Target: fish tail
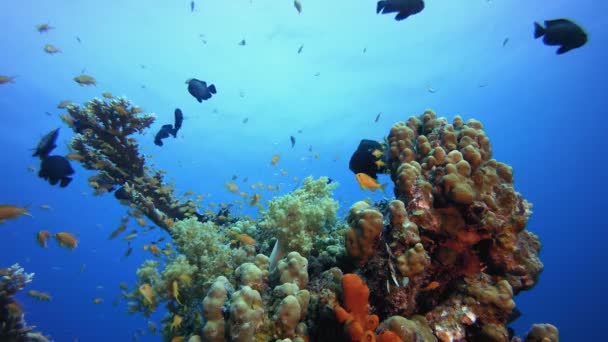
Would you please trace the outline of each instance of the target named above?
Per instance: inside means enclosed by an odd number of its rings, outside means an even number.
[[[380,188],[383,194],[387,194],[386,193],[385,189],[388,184],[389,183],[382,183],[384,184],[380,184]]]
[[[215,94],[216,94],[216,89],[214,84],[211,84],[208,88],[210,92],[210,93]]]
[[[544,28],[537,22],[534,23],[535,28],[534,37],[536,39],[544,35],[545,33],[545,28]]]

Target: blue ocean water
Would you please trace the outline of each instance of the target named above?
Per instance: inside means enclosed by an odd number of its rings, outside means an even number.
[[[302,0],[303,12],[298,14],[290,0],[195,0],[195,12],[190,12],[190,1],[137,1],[0,1],[0,75],[16,76],[15,83],[0,85],[0,145],[3,149],[0,183],[1,203],[29,206],[32,217],[23,217],[0,225],[0,268],[18,262],[36,277],[27,288],[47,292],[54,298],[47,303],[19,294],[28,322],[57,341],[131,341],[138,328],[146,332],[138,341],[159,341],[161,337],[147,333],[147,318],[126,314],[126,301],[111,304],[120,295],[119,282],[135,283],[135,270],[150,255],[142,251],[142,245],[166,234],[159,229],[133,241],[134,253],[126,258],[127,243],[123,239],[107,240],[126,210],[111,195],[93,196],[86,178],[94,174],[76,165],[75,180],[66,188],[52,187],[27,168],[40,162],[30,154],[42,135],[61,126],[57,153],[65,154],[72,131],[59,120],[58,101],[67,100],[83,103],[106,92],[129,98],[133,103],[158,116],[151,130],[138,138],[146,154],[153,155],[152,162],[174,180],[179,194],[189,190],[205,195],[204,203],[225,203],[238,198],[223,187],[234,175],[245,192],[254,181],[280,186],[280,191],[263,191],[262,202],[296,188],[293,177],[328,176],[341,184],[335,193],[343,212],[354,202],[365,198],[382,199],[383,194],[360,191],[347,163],[361,138],[383,139],[393,123],[432,108],[439,116],[473,118],[482,121],[493,146],[494,158],[514,166],[516,188],[535,208],[527,229],[540,236],[545,269],[537,286],[515,298],[522,315],[512,326],[522,335],[534,323],[550,323],[559,327],[562,341],[586,341],[603,336],[601,321],[606,305],[605,240],[607,236],[604,212],[606,132],[601,121],[605,119],[608,35],[605,26],[608,3],[588,0],[550,2],[515,0],[428,1],[424,11],[401,22],[375,13],[376,1]],[[560,56],[533,36],[533,22],[563,17],[573,19],[589,32],[589,42],[583,47]],[[40,229],[74,232],[81,242],[74,251],[59,248],[54,242],[44,250],[37,245],[35,235]],[[167,139],[163,148],[153,145],[153,136],[162,124],[171,122],[175,107],[182,108],[186,119],[177,139]],[[209,101],[199,104],[187,92],[184,80],[195,77],[215,84],[219,92]],[[97,79],[97,86],[81,87],[71,79],[84,71]],[[45,44],[56,45],[62,52],[51,56],[42,51]],[[34,26],[47,22],[55,29],[39,34]],[[269,165],[274,153],[282,156],[277,166]],[[150,320],[159,324],[161,309]],[[93,304],[94,297],[104,299],[103,304]],[[389,176],[381,176],[381,182],[390,182]],[[297,138],[292,149],[289,136]],[[250,208],[241,213],[255,214]]]

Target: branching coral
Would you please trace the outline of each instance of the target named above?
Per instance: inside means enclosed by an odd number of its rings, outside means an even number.
[[[142,109],[133,105],[125,98],[114,98],[106,101],[96,98],[80,106],[72,104],[67,107],[68,113],[62,116],[63,121],[78,134],[70,141],[70,146],[78,155],[78,159],[86,169],[99,171],[97,175],[91,177],[88,182],[95,190],[96,195],[115,190],[115,197],[137,208],[152,221],[159,226],[168,229],[174,221],[192,216],[204,221],[209,217],[197,213],[195,202],[189,201],[181,203],[174,196],[174,185],[164,183],[164,172],[147,166],[145,156],[140,152],[139,145],[133,135],[147,130],[156,118],[151,114],[144,114]]]
[[[20,304],[14,298],[15,294],[32,281],[34,274],[25,273],[23,269],[17,264],[7,268],[0,269],[0,341],[48,342],[48,339],[39,333],[33,331],[35,327],[27,325],[24,318],[24,314]]]

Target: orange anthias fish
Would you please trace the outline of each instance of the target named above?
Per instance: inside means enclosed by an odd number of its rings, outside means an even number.
[[[42,301],[50,301],[52,298],[48,293],[36,291],[37,290],[30,290],[26,293],[31,297]]]
[[[385,192],[385,188],[386,184],[379,184],[375,179],[364,173],[357,173],[356,175],[356,179],[359,184],[361,188],[361,189],[370,190],[373,192],[378,189],[379,189],[383,192]]]
[[[70,233],[66,232],[60,232],[55,234],[56,239],[60,245],[60,246],[65,247],[69,249],[73,249],[77,247],[78,243],[78,241],[76,237]]]
[[[272,156],[271,163],[274,167],[278,162],[280,158],[280,155],[276,154]]]
[[[42,230],[37,233],[37,241],[40,246],[44,248],[48,247],[47,246],[47,242],[50,237],[50,235],[49,231],[45,230]]]
[[[24,207],[19,207],[12,205],[0,205],[0,223],[7,219],[13,219],[18,217],[19,216],[23,215],[32,216],[32,215],[28,213],[26,208]]]
[[[60,53],[62,51],[56,47],[55,46],[50,44],[46,44],[43,49],[45,53],[52,54]]]
[[[254,238],[253,238],[247,234],[238,234],[236,237],[236,238],[241,244],[246,245],[255,245],[256,242]]]
[[[432,281],[425,287],[420,290],[424,292],[426,291],[430,291],[433,290],[437,288],[441,285],[438,281]]]

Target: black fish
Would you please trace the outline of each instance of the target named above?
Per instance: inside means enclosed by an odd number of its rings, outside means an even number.
[[[244,39],[243,39],[238,43],[238,45],[243,46],[247,45],[246,44],[246,40]]]
[[[244,118],[242,121],[243,125],[244,124],[248,122],[248,118]]]
[[[295,145],[295,143],[296,141],[294,136],[290,136],[291,145],[292,149]]]
[[[364,173],[373,178],[377,180],[377,174],[379,169],[376,163],[378,159],[372,154],[374,150],[383,150],[382,144],[374,140],[369,140],[363,139],[360,143],[357,149],[353,154],[349,162],[349,168],[354,174],[360,173]]]
[[[380,13],[384,14],[397,12],[398,13],[394,19],[398,21],[405,19],[411,15],[416,14],[420,12],[424,9],[425,5],[423,0],[382,0],[377,3],[376,13]]]
[[[216,87],[212,84],[208,86],[206,82],[195,79],[191,79],[186,82],[188,85],[188,90],[191,95],[196,98],[199,103],[212,97],[212,94],[216,94]]]
[[[173,125],[169,124],[163,125],[156,135],[154,140],[154,144],[158,146],[163,146],[162,138],[163,139],[168,138],[170,134],[173,134],[174,128],[173,130]]]
[[[297,51],[298,55],[299,54],[302,52],[304,45],[301,45]]]
[[[181,129],[183,121],[183,114],[181,110],[182,109],[176,108],[174,112],[174,128],[172,132],[171,133],[175,138],[177,133],[178,132],[180,128]]]
[[[72,177],[67,177],[75,173],[69,162],[65,157],[58,155],[53,155],[42,159],[38,176],[48,181],[51,185],[55,185],[60,181],[60,187],[65,187],[72,181]]]
[[[115,198],[116,198],[119,200],[128,200],[131,198],[127,191],[124,187],[119,187],[114,193]]]
[[[545,27],[536,22],[534,23],[535,29],[534,35],[535,39],[543,36],[543,43],[546,45],[553,46],[558,45],[561,47],[555,52],[559,55],[584,45],[587,41],[587,34],[582,28],[575,23],[567,19],[558,19],[552,20],[544,21]]]
[[[43,159],[47,157],[52,150],[56,147],[55,143],[59,133],[59,128],[58,128],[51,131],[41,138],[32,156],[36,157],[37,156]]]
[[[77,36],[76,39],[80,44],[81,42],[81,41],[80,37]]]
[[[502,45],[504,47],[506,46],[509,41],[509,38],[508,37],[504,39]]]
[[[375,120],[376,124],[378,122],[382,113],[383,112],[379,112],[376,117]]]
[[[154,143],[158,146],[163,146],[162,139],[168,138],[171,134],[174,138],[182,126],[183,120],[183,115],[182,111],[178,108],[176,108],[174,114],[174,125],[168,124],[163,125],[159,131],[155,136]]]
[[[194,12],[195,8],[195,3],[196,2],[192,1],[191,0],[190,5],[191,12]]]

